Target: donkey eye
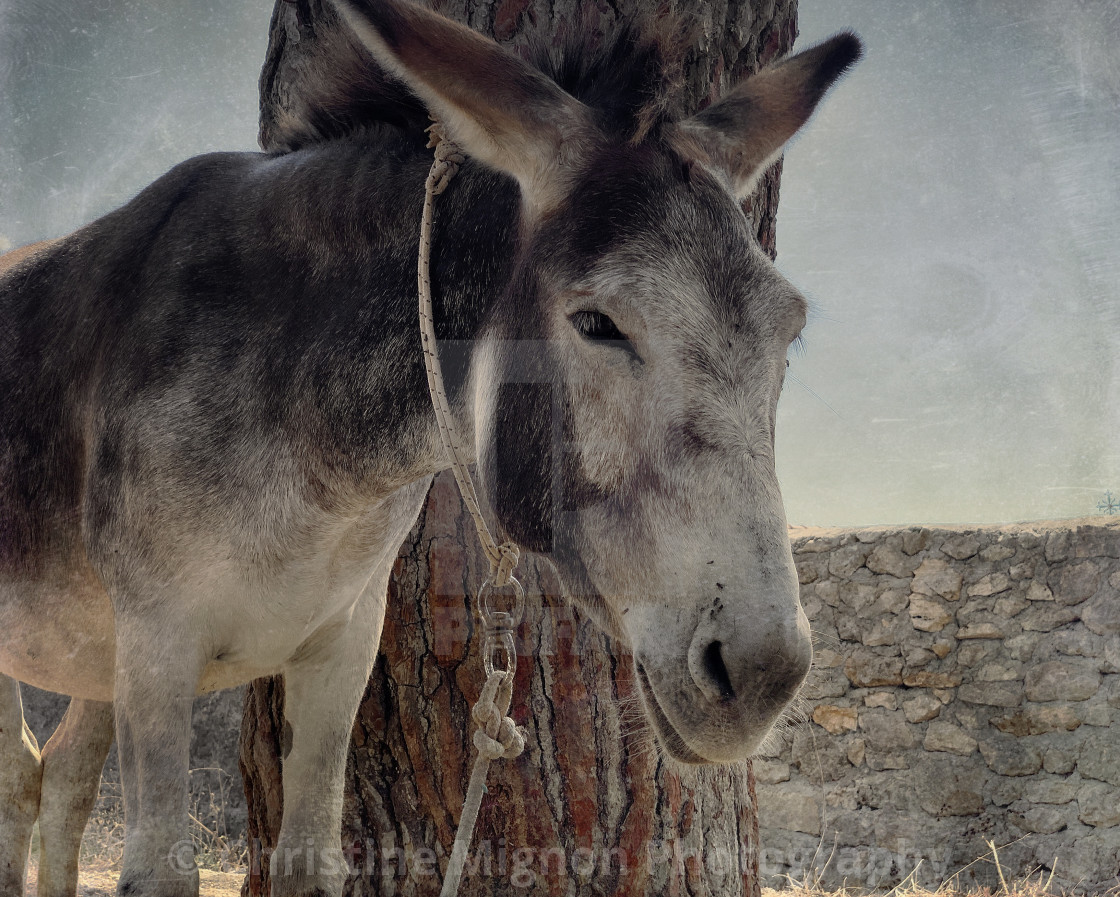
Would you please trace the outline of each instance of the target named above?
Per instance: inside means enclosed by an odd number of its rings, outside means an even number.
[[[627,342],[627,338],[618,328],[612,319],[604,313],[591,310],[584,310],[573,313],[570,317],[571,322],[580,335],[591,341],[610,341]]]
[[[607,315],[601,312],[593,310],[580,310],[570,316],[571,323],[584,339],[593,342],[601,342],[610,344],[614,347],[622,349],[631,355],[634,360],[640,361],[638,354],[630,340],[622,333],[612,319]]]

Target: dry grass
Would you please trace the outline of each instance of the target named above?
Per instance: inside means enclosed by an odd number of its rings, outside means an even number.
[[[218,769],[191,769],[190,836],[194,843],[201,881],[201,897],[234,897],[239,894],[248,864],[248,851],[244,833],[231,834],[226,811],[231,788],[241,785],[230,776]],[[98,798],[84,833],[79,861],[80,875],[78,897],[114,897],[123,857],[124,824],[123,803],[119,783],[102,779]],[[37,897],[38,834],[36,830],[32,840],[31,866],[28,877],[28,897]],[[218,787],[212,784],[216,772]]]
[[[1077,886],[1059,885],[1054,878],[1058,868],[1057,858],[1051,871],[1040,870],[1017,878],[1005,872],[999,857],[999,848],[991,841],[987,841],[989,851],[958,871],[934,888],[919,884],[920,863],[902,882],[890,889],[841,888],[837,890],[826,889],[822,884],[824,868],[813,879],[801,880],[791,877],[780,889],[762,888],[762,897],[1086,897],[1086,890]],[[979,886],[965,883],[965,876],[974,866],[985,865],[993,869],[1000,883],[998,887]],[[1105,891],[1093,891],[1094,897],[1120,897],[1120,880],[1116,885]]]

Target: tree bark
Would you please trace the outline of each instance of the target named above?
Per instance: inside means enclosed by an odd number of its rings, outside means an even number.
[[[460,894],[467,895],[758,895],[758,829],[750,765],[699,769],[677,767],[660,759],[641,720],[630,657],[561,599],[559,581],[548,562],[524,555],[518,572],[527,592],[525,621],[517,631],[519,659],[511,716],[528,730],[527,749],[517,760],[493,763]],[[380,654],[355,723],[348,762],[342,843],[358,873],[348,880],[347,895],[438,895],[473,760],[469,711],[483,679],[470,602],[488,568],[450,475],[438,476],[418,522],[402,547],[392,579]],[[437,0],[432,6],[522,51],[531,39],[560,38],[576,27],[600,40],[635,12],[672,10],[690,22],[688,86],[695,109],[707,103],[745,73],[790,50],[796,33],[796,0],[617,0]],[[267,851],[276,843],[282,815],[280,748],[284,684],[276,678],[255,681],[247,691],[240,744],[253,864],[242,894],[268,894]],[[276,127],[287,111],[315,101],[301,79],[316,56],[338,39],[338,23],[325,0],[277,0],[261,82],[261,140],[266,149],[285,149]],[[748,204],[761,243],[773,256],[780,162],[769,172]]]

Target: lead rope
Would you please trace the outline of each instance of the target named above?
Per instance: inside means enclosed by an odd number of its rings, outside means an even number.
[[[524,613],[524,591],[512,572],[520,558],[517,546],[509,542],[497,544],[480,511],[478,499],[450,412],[437,350],[432,310],[430,274],[431,236],[435,197],[443,192],[465,158],[460,149],[444,135],[438,121],[428,128],[428,148],[434,149],[435,158],[426,181],[418,263],[419,312],[423,353],[429,388],[441,438],[465,504],[475,524],[482,547],[490,564],[490,573],[476,597],[475,609],[482,622],[484,634],[483,663],[487,678],[471,714],[478,727],[472,739],[478,752],[471,774],[464,804],[440,897],[454,897],[458,889],[482,799],[490,760],[501,758],[514,759],[524,748],[524,737],[507,713],[511,702],[516,659],[513,634]],[[497,610],[493,603],[494,590],[512,586],[515,593],[511,610]]]

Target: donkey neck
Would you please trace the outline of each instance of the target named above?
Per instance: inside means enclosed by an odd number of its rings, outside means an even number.
[[[305,205],[323,214],[322,232],[338,234],[341,220],[362,221],[343,251],[349,259],[336,259],[327,269],[349,262],[343,276],[353,276],[356,267],[360,285],[350,292],[346,314],[356,333],[365,334],[366,351],[359,345],[352,350],[362,358],[362,375],[350,384],[344,404],[363,409],[362,418],[374,425],[361,427],[357,435],[334,410],[336,449],[345,455],[364,457],[374,480],[396,484],[436,472],[449,464],[436,426],[421,353],[415,280],[424,179],[432,157],[427,153],[393,159],[366,146],[343,164],[352,171],[352,183]],[[499,297],[507,290],[513,268],[519,226],[518,193],[514,181],[468,160],[436,204],[430,260],[435,328],[448,397],[459,438],[464,446],[474,446],[474,426],[469,384],[479,335]],[[347,157],[346,147],[324,149],[324,169],[311,186],[319,190],[339,182],[331,175],[337,156]],[[333,351],[321,359],[329,365]]]

